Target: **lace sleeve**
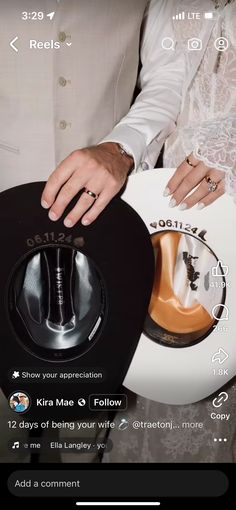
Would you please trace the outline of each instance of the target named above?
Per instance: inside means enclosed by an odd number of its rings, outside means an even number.
[[[226,172],[226,191],[233,196],[236,204],[236,116],[232,117],[220,118],[204,122],[200,126],[184,128],[181,133],[183,145],[185,148],[185,153],[188,154],[192,152],[196,158],[204,162],[208,167],[217,169]]]

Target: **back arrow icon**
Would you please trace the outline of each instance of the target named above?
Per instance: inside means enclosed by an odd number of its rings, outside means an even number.
[[[9,43],[12,49],[16,52],[20,51],[18,49],[14,44],[19,38],[17,37],[19,36],[16,37]]]

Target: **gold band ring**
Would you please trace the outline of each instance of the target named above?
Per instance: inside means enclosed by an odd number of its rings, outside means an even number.
[[[96,200],[97,200],[97,199],[99,195],[96,194],[92,191],[86,188],[84,190],[85,194],[86,193],[90,196]]]
[[[188,164],[189,165],[194,168],[198,165],[194,165],[190,160],[189,157],[186,157],[185,160]]]

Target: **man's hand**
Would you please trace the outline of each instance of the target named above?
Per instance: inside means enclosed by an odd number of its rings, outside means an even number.
[[[85,188],[93,193],[91,195],[84,191],[74,207],[68,214],[64,221],[65,227],[73,227],[82,217],[82,225],[90,225],[98,216],[111,200],[120,190],[124,184],[130,171],[133,166],[133,158],[125,154],[122,154],[117,143],[107,142],[99,145],[90,147],[75,151],[66,158],[55,170],[48,179],[43,192],[41,202],[42,207],[49,209],[49,218],[53,221],[57,221],[61,216],[68,205],[77,193],[81,190]],[[97,196],[97,200],[93,195]]]
[[[168,183],[163,196],[168,196],[172,195],[169,205],[171,207],[179,206],[180,211],[181,210],[189,209],[197,204],[199,210],[211,204],[217,199],[224,194],[225,190],[224,181],[225,173],[219,170],[207,167],[204,163],[198,160],[191,154],[188,158],[189,164],[186,160],[178,167],[173,176]]]

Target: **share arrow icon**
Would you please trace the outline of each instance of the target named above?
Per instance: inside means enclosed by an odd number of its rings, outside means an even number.
[[[52,13],[48,13],[47,16],[47,18],[48,16],[50,20],[52,20],[55,14],[55,12],[50,12]]]
[[[228,358],[229,356],[227,352],[221,347],[220,347],[218,351],[213,354],[212,359],[212,363],[217,362],[220,364],[224,363]]]

